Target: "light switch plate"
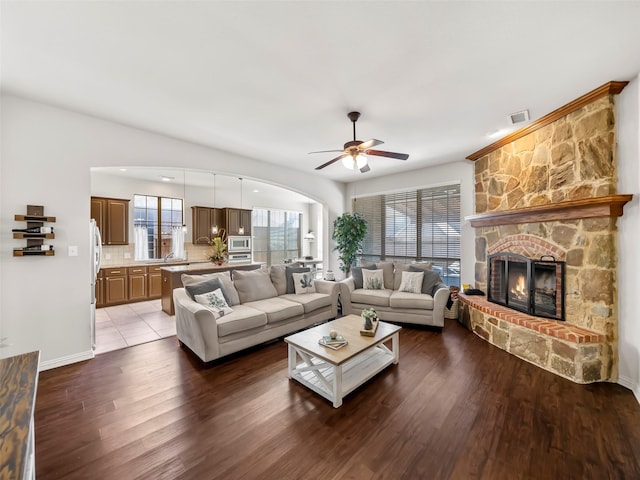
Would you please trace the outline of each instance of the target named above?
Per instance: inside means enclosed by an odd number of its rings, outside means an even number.
[[[68,254],[70,257],[73,256],[78,256],[78,247],[76,246],[68,246]]]

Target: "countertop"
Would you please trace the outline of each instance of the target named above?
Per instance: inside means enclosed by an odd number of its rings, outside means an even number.
[[[169,272],[196,272],[202,270],[206,270],[210,272],[217,269],[224,270],[228,270],[233,269],[234,266],[242,267],[251,266],[261,266],[261,263],[254,262],[232,263],[227,263],[219,266],[214,264],[211,262],[206,262],[202,263],[191,263],[187,265],[167,266],[163,266],[161,270]]]
[[[170,260],[166,262],[160,261],[151,261],[147,262],[143,261],[134,261],[125,263],[103,264],[101,265],[101,269],[108,268],[144,267],[155,266],[166,267],[170,266],[185,265],[197,265],[210,264],[211,262],[204,260],[197,261],[179,260]]]

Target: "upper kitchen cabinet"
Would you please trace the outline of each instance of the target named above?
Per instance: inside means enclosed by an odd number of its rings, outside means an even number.
[[[251,223],[252,211],[243,209],[231,208],[224,208],[225,228],[228,235],[236,236],[240,235],[251,236]],[[240,230],[241,225],[244,229],[244,233],[240,233],[239,228]]]
[[[95,221],[102,234],[103,245],[128,245],[128,231],[129,223],[128,219],[129,213],[129,200],[101,197],[91,197],[91,216]]]
[[[225,228],[222,209],[198,206],[192,206],[192,244],[206,245],[212,236],[212,227],[216,225],[220,228]]]

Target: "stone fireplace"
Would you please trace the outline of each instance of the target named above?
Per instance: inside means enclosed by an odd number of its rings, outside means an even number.
[[[461,321],[476,334],[493,344],[523,359],[576,382],[613,381],[617,380],[617,343],[618,339],[616,271],[617,261],[616,217],[622,215],[622,206],[632,197],[616,193],[615,111],[614,96],[624,88],[626,82],[610,82],[467,158],[475,161],[475,198],[476,214],[467,218],[476,229],[475,287],[486,292],[487,297],[461,295]],[[498,287],[489,281],[498,273],[504,277]],[[525,284],[517,294],[519,278],[522,274]]]

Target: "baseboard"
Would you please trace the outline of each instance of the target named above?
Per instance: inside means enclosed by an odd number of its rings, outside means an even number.
[[[43,371],[67,365],[75,363],[82,361],[93,359],[95,356],[93,350],[82,352],[75,354],[46,361],[41,362],[39,367],[39,371]]]
[[[640,387],[633,379],[623,376],[619,376],[618,381],[619,384],[631,390],[640,405]]]

